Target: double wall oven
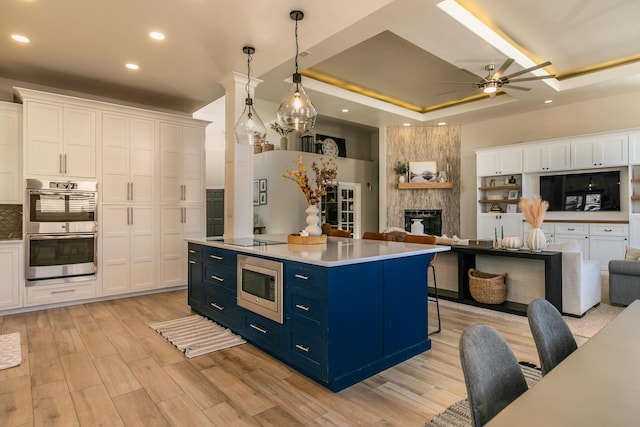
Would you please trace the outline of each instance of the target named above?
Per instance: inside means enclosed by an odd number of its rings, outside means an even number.
[[[26,256],[26,264],[25,275],[27,286],[95,279],[97,268],[97,224],[96,220],[97,182],[63,182],[28,179],[26,183],[26,195],[27,211],[25,228]]]

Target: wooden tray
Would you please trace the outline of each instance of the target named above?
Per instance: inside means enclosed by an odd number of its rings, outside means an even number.
[[[293,234],[289,234],[288,237],[288,243],[295,244],[304,244],[308,245],[321,244],[325,244],[327,240],[327,236],[323,234],[318,236],[301,236]]]

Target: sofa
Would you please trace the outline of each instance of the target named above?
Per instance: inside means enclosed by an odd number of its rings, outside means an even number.
[[[608,265],[609,271],[609,299],[611,304],[627,306],[636,299],[640,299],[640,261],[626,259],[624,260],[610,260]]]
[[[562,252],[562,277],[563,299],[563,313],[575,316],[581,316],[587,311],[601,302],[601,278],[600,265],[598,261],[584,260],[577,242],[571,241],[567,241],[562,243],[549,244],[545,250]]]

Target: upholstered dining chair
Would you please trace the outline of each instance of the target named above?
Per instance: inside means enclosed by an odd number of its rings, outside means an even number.
[[[492,327],[481,324],[476,324],[466,328],[462,333],[459,344],[461,363],[466,385],[472,420],[475,427],[483,426],[508,405],[528,389],[525,379],[519,364],[512,350],[502,336]]]
[[[540,298],[533,301],[527,306],[527,316],[539,357],[543,376],[548,373],[568,356],[577,349],[577,344],[567,324],[560,313],[550,302],[545,299]]]
[[[352,235],[351,231],[347,230],[337,229],[332,229],[327,232],[328,236],[343,237],[347,237],[351,239]]]
[[[441,321],[439,307],[438,291],[437,284],[435,268],[434,264],[436,259],[436,254],[433,254],[432,258],[427,269],[427,284],[428,282],[428,269],[431,268],[433,273],[434,293],[434,297],[428,299],[436,303],[436,309],[437,313],[438,325],[437,329],[427,334],[430,335],[441,332]],[[404,242],[409,243],[414,243],[429,244],[436,245],[436,237],[431,235],[417,235],[407,234],[404,238]]]
[[[383,233],[367,231],[363,233],[362,238],[362,239],[375,240],[387,241],[388,240],[387,236]]]

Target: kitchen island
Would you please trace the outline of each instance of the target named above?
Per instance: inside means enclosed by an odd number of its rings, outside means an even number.
[[[326,244],[314,245],[286,244],[286,236],[259,235],[259,238],[230,241],[199,239],[189,239],[189,304],[193,310],[236,332],[248,341],[333,391],[338,391],[431,348],[428,336],[427,269],[430,259],[437,252],[450,250],[449,246],[441,246],[329,237]],[[277,317],[271,319],[238,305],[238,283],[242,283],[243,270],[238,267],[238,259],[243,256],[281,264],[282,278],[274,281],[282,290],[282,298],[275,292],[271,297],[281,309],[281,322]]]

